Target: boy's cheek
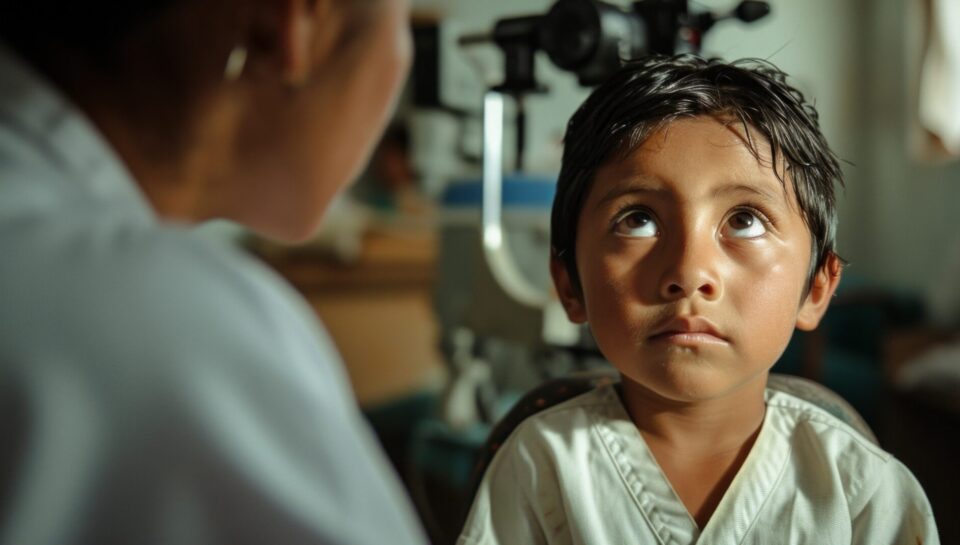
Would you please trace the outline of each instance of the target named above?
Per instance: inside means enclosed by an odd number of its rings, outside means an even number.
[[[799,309],[798,303],[805,291],[809,266],[810,252],[805,245],[808,241],[799,241],[794,245],[778,239],[759,243],[745,249],[732,256],[732,260],[737,270],[735,274],[726,275],[725,281],[732,290],[738,290],[735,285],[746,280],[746,287],[739,289],[751,292],[765,300],[782,300],[776,304],[790,306],[794,312]]]

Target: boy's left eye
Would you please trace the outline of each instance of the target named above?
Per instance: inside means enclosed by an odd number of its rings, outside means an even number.
[[[755,238],[761,236],[766,233],[767,229],[763,221],[752,212],[741,210],[730,216],[726,222],[724,235],[740,238]]]

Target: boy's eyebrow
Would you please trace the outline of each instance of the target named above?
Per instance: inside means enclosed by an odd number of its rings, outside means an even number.
[[[732,193],[749,193],[772,205],[779,205],[786,204],[788,207],[790,204],[787,200],[787,194],[786,189],[778,192],[774,192],[762,186],[740,183],[732,183],[717,188],[713,193],[714,197]]]
[[[617,200],[624,195],[638,193],[657,195],[666,195],[672,191],[652,183],[650,178],[642,175],[628,178],[610,188],[598,201],[598,205],[602,205],[608,202]],[[742,193],[748,193],[772,204],[784,204],[785,194],[778,192],[774,192],[754,184],[734,182],[720,186],[712,192],[712,197],[719,197],[727,194]]]
[[[756,185],[741,183],[732,183],[716,188],[713,193],[714,197],[732,193],[749,193],[771,203],[782,204],[786,195],[782,194],[778,195],[764,187],[759,187]]]
[[[670,193],[666,188],[658,187],[650,182],[651,179],[642,175],[631,176],[616,184],[603,195],[598,202],[598,205],[602,205],[608,202],[617,200],[624,195],[635,193],[645,193],[649,194],[662,195]]]

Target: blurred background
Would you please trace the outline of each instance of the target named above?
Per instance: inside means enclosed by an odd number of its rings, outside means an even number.
[[[558,68],[544,52],[524,52],[481,40],[502,19],[548,13],[555,0],[414,0],[415,65],[399,108],[370,165],[348,195],[336,202],[316,239],[298,247],[280,247],[223,224],[206,225],[199,235],[246,247],[285,277],[306,297],[337,342],[362,407],[406,485],[435,544],[453,543],[468,501],[471,469],[492,427],[527,390],[550,378],[607,367],[586,332],[569,325],[558,307],[543,298],[550,286],[547,269],[549,215],[566,121],[590,90],[574,72]],[[850,262],[834,304],[817,333],[797,335],[773,372],[802,376],[827,385],[851,403],[876,433],[882,446],[904,461],[918,477],[932,501],[943,543],[960,543],[957,463],[960,452],[960,38],[960,3],[950,0],[771,0],[769,14],[749,24],[736,18],[718,21],[702,39],[702,54],[732,60],[745,57],[768,59],[785,71],[819,110],[823,132],[844,163],[846,189],[840,203],[839,253]],[[531,92],[504,100],[502,218],[508,264],[499,266],[481,244],[481,222],[484,94],[505,81],[526,53],[534,55]],[[737,6],[733,0],[690,2],[690,12],[728,13]],[[504,286],[504,276],[519,276],[515,287]],[[533,295],[518,300],[518,289]],[[612,2],[629,11],[629,2]]]

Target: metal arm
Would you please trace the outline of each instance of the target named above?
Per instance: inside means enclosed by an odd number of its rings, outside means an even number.
[[[495,280],[510,297],[522,304],[541,309],[550,301],[550,294],[534,285],[522,274],[507,246],[502,218],[502,189],[504,106],[504,94],[491,89],[484,96],[483,118],[482,215],[482,236],[484,252],[487,264]]]

